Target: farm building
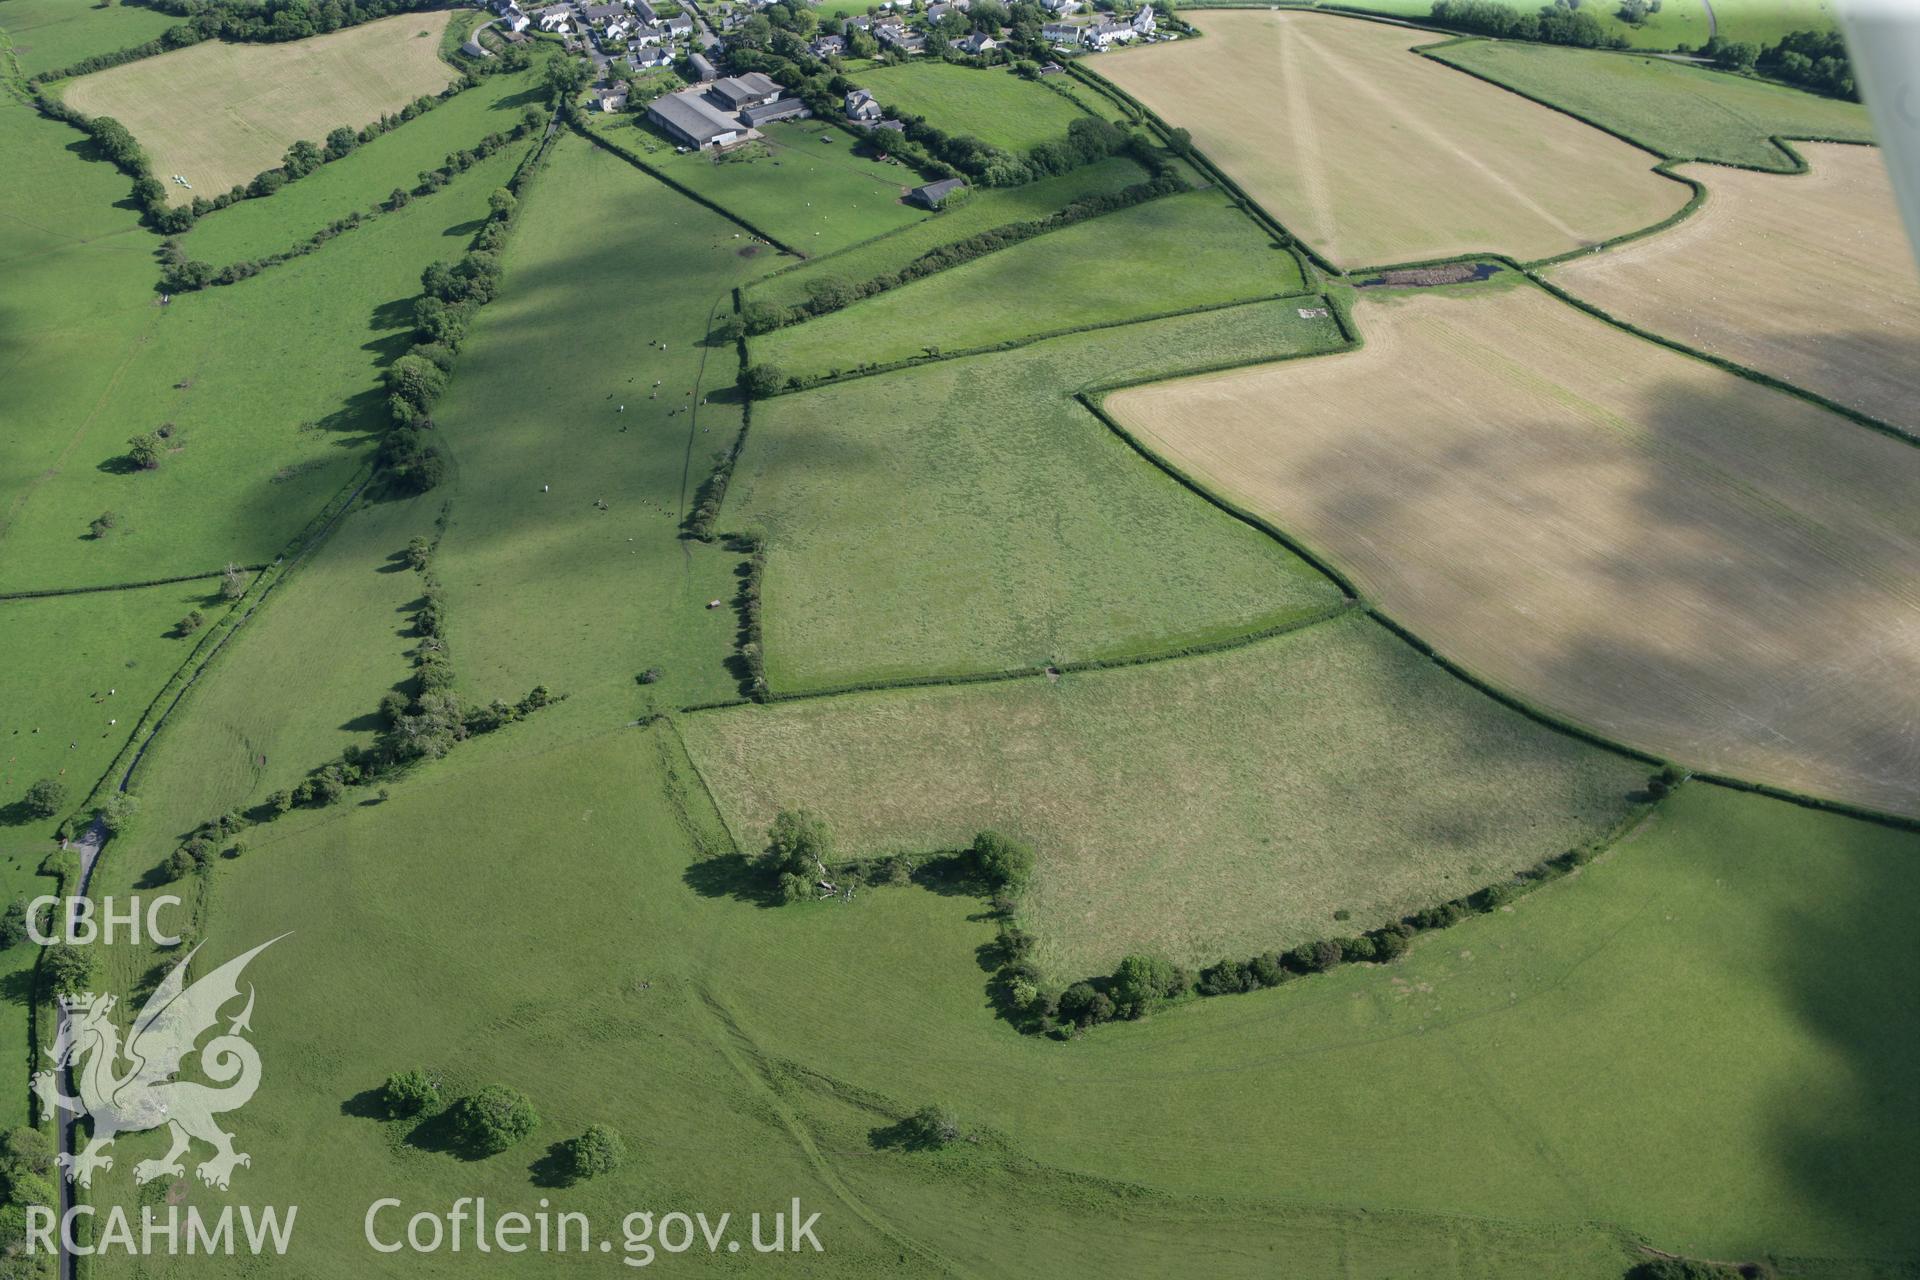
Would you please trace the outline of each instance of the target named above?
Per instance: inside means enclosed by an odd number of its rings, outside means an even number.
[[[956,192],[965,188],[967,184],[960,178],[950,178],[923,185],[914,189],[908,193],[907,200],[921,205],[931,210],[938,210],[946,200]]]
[[[715,81],[706,92],[713,103],[723,110],[737,111],[753,106],[773,103],[779,99],[783,91],[781,86],[760,72],[750,72],[742,76],[723,78]]]
[[[687,89],[658,99],[648,106],[647,118],[679,143],[697,149],[729,146],[745,139],[752,131],[735,117],[708,101],[701,89]]]
[[[729,77],[660,98],[649,107],[648,118],[681,144],[698,149],[726,147],[757,136],[754,125],[804,116],[809,111],[801,100],[787,96],[783,87],[762,73],[751,72],[739,77]]]
[[[785,97],[772,102],[746,107],[740,114],[741,121],[752,127],[783,120],[805,118],[811,116],[811,111],[801,99],[793,97]]]
[[[695,52],[689,55],[689,63],[697,79],[703,82],[709,82],[715,79],[717,75],[717,70],[711,61],[701,53]]]

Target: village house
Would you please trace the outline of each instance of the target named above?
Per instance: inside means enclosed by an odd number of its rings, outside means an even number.
[[[663,24],[666,30],[674,37],[690,37],[693,31],[693,20],[688,15],[681,13],[667,18]]]
[[[570,5],[558,4],[535,10],[530,16],[541,32],[565,34],[570,31],[574,15]]]
[[[525,31],[531,24],[531,20],[525,13],[518,11],[517,6],[512,13],[503,15],[499,21],[499,25],[507,32],[512,35],[517,35]]]
[[[1044,24],[1041,29],[1043,38],[1052,45],[1069,46],[1079,44],[1082,39],[1082,28],[1074,23],[1056,22]]]
[[[808,50],[816,58],[825,59],[844,55],[846,48],[845,40],[841,36],[827,35],[818,38],[809,44]]]
[[[980,55],[997,47],[999,42],[982,32],[975,32],[954,43],[954,47],[969,55]]]
[[[884,110],[868,89],[860,88],[853,88],[846,93],[844,103],[845,112],[849,120],[857,123],[868,124],[879,120],[884,114]]]
[[[1130,25],[1111,21],[1102,21],[1088,25],[1082,29],[1082,40],[1090,49],[1103,50],[1116,43],[1125,43],[1131,41],[1137,33]]]
[[[622,89],[610,87],[597,91],[591,98],[600,111],[609,113],[623,110],[628,102],[628,94]]]
[[[645,47],[659,45],[668,40],[668,33],[662,27],[640,24],[627,33],[627,41],[631,46]]]
[[[1067,15],[1076,11],[1081,7],[1080,0],[1041,0],[1041,5],[1047,12],[1061,16]]]
[[[889,22],[874,26],[874,35],[882,46],[900,53],[915,54],[922,52],[926,43],[924,35],[917,32],[910,32],[898,22]]]
[[[1132,18],[1129,24],[1137,35],[1151,35],[1156,31],[1157,23],[1152,4],[1146,4]]]
[[[659,45],[641,46],[629,54],[627,61],[634,70],[642,70],[672,66],[673,58],[671,51]]]

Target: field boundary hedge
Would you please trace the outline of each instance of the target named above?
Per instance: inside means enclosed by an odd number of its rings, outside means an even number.
[[[1118,214],[1162,199],[1194,192],[1168,168],[1162,176],[1109,193],[1075,200],[1043,217],[1011,221],[929,248],[894,271],[884,272],[850,284],[857,297],[818,311],[803,303],[789,304],[786,310],[797,315],[752,336],[758,336],[821,318],[867,300],[1069,228]],[[910,275],[921,262],[938,257],[940,264]],[[1087,201],[1099,202],[1100,207],[1086,210]],[[879,283],[892,277],[892,285]]]
[[[1861,426],[1913,447],[1920,447],[1920,435],[1772,375],[1648,330],[1614,316],[1602,308],[1569,292],[1556,283],[1528,268],[1525,273],[1531,281],[1559,300],[1633,336],[1717,367],[1724,371],[1770,389],[1794,396],[1814,406],[1843,417]]]
[[[133,590],[220,578],[225,571],[224,567],[206,572],[181,575],[147,580],[87,586],[61,588],[29,589],[0,593],[0,601],[31,600],[76,595]],[[235,566],[246,572],[258,572],[270,566],[265,562]]]
[[[276,587],[326,537],[372,482],[374,466],[365,462],[350,480],[287,545],[276,559],[261,570],[230,609],[208,627],[175,672],[154,696],[106,770],[62,825],[70,831],[86,825],[85,817],[99,807],[108,793],[127,790],[138,766],[176,708],[242,625],[249,620]]]
[[[120,751],[74,813],[62,825],[69,828],[81,816],[96,810],[107,792],[128,790],[148,750],[154,745],[172,715],[240,627],[253,616],[275,588],[320,546],[373,482],[381,464],[377,456],[364,462],[344,487],[293,537],[277,558],[257,575],[231,609],[207,629],[185,660],[151,702]],[[524,160],[508,185],[517,193],[536,169],[555,136],[551,126]],[[496,224],[490,220],[475,239]]]
[[[530,124],[525,122],[504,134],[490,134],[474,147],[451,153],[440,168],[422,172],[440,177],[437,183],[425,179],[414,186],[403,204],[394,204],[390,195],[365,211],[357,210],[333,221],[287,249],[257,258],[230,263],[220,268],[187,257],[187,248],[171,237],[163,243],[161,252],[168,269],[161,285],[171,292],[190,292],[237,283],[319,250],[342,234],[374,222],[383,215],[403,209],[418,199],[424,199],[449,188],[482,160],[546,127],[545,120]],[[459,168],[455,158],[464,154],[472,157],[467,168]],[[495,146],[488,143],[493,136],[501,139]]]
[[[1278,302],[1322,302],[1323,296],[1314,292],[1264,295],[1134,316],[1118,320],[1071,326],[1036,333],[992,344],[905,358],[830,375],[808,377],[802,382],[803,375],[794,375],[787,384],[764,398],[800,393],[859,379],[944,361],[998,353],[1077,334],[1125,327],[1185,316]],[[1196,373],[1214,371],[1200,368]],[[1192,376],[1183,372],[1174,377]]]
[[[1811,167],[1790,143],[1805,142],[1874,146],[1872,141],[1807,134],[1780,133],[1763,135],[1768,143],[1786,155],[1792,167],[1784,170],[1693,155],[1683,156],[1665,151],[1572,108],[1440,56],[1441,50],[1469,44],[1501,43],[1483,36],[1462,36],[1409,50],[1433,61],[1550,110],[1558,112],[1671,164],[1695,163],[1782,176],[1805,174]],[[1645,51],[1623,50],[1583,50],[1612,56],[1648,56]],[[1746,83],[1753,80],[1703,65],[1694,67],[1704,73],[1726,75]],[[1818,98],[1824,97],[1786,83],[1768,80],[1759,82],[1773,84]]]
[[[1174,145],[1174,130],[1156,113],[1128,92],[1074,60],[1065,64],[1066,73],[1107,97],[1121,107],[1124,113],[1143,122],[1172,154],[1192,164],[1229,195],[1248,216],[1280,241],[1295,256],[1304,279],[1310,284],[1315,282],[1313,268],[1337,277],[1344,273],[1309,244],[1293,233],[1274,215],[1250,195],[1200,148],[1192,144],[1182,147]]]
[[[574,131],[591,142],[623,160],[687,198],[732,222],[782,252],[805,261],[808,255],[776,238],[714,200],[686,186],[621,144],[605,137],[595,130],[579,123],[574,111],[568,110],[567,122]]]
[[[1027,1033],[1046,1032],[1064,1040],[1103,1022],[1135,1021],[1160,1007],[1193,999],[1250,993],[1282,986],[1353,963],[1390,964],[1401,958],[1419,935],[1442,931],[1477,915],[1489,915],[1593,862],[1633,833],[1684,780],[1654,786],[1599,837],[1526,866],[1461,895],[1406,913],[1389,923],[1348,936],[1330,936],[1263,953],[1246,962],[1232,956],[1185,975],[1180,989],[1135,1000],[1122,1012],[1109,998],[1103,1015],[1064,1017],[1065,994],[1032,1002],[1024,1009],[1013,995],[1014,983],[1024,980],[1036,984],[1023,960],[1030,941],[1019,929],[1003,929],[1000,948],[1003,963],[995,973],[996,999],[1001,1015]],[[1068,985],[1103,995],[1118,988],[1119,971],[1112,975],[1094,975]]]
[[[921,675],[850,682],[829,687],[781,692],[769,689],[763,697],[689,705],[678,709],[682,714],[751,702],[769,705],[865,693],[970,685],[1122,669],[1229,651],[1330,622],[1362,607],[1357,600],[1347,598],[1287,619],[1226,636],[1165,648],[1064,662],[972,672]]]

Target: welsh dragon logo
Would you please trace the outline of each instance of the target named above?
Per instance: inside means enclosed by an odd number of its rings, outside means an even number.
[[[169,1126],[173,1145],[162,1159],[139,1161],[133,1173],[140,1184],[162,1176],[184,1177],[182,1159],[195,1139],[214,1147],[214,1154],[196,1168],[199,1178],[211,1187],[226,1189],[236,1166],[250,1165],[250,1157],[232,1146],[234,1135],[221,1130],[214,1117],[243,1106],[257,1090],[262,1067],[256,1048],[241,1034],[249,1030],[255,995],[249,983],[245,1007],[199,1053],[200,1072],[223,1088],[175,1078],[201,1036],[218,1023],[221,1009],[240,995],[240,973],[275,937],[188,985],[184,977],[198,946],[168,973],[129,1029],[124,1047],[111,1015],[116,998],[88,993],[61,999],[66,1016],[48,1053],[55,1066],[35,1074],[31,1085],[46,1107],[91,1117],[94,1130],[83,1151],[59,1154],[58,1162],[71,1182],[88,1187],[95,1169],[112,1169],[112,1157],[104,1152],[118,1135]],[[60,1092],[60,1076],[71,1067],[79,1084],[78,1097]]]

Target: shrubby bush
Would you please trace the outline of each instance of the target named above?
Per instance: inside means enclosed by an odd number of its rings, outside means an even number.
[[[539,1118],[529,1099],[522,1092],[500,1084],[491,1084],[459,1101],[453,1111],[454,1132],[462,1145],[476,1154],[490,1155],[505,1151],[531,1134],[539,1123]]]
[[[380,1094],[390,1116],[400,1117],[414,1115],[438,1103],[440,1096],[437,1080],[423,1069],[413,1069],[389,1075]]]
[[[568,1176],[575,1179],[586,1179],[617,1171],[625,1162],[628,1153],[621,1135],[611,1127],[603,1124],[595,1124],[580,1135],[562,1144],[561,1157]]]

